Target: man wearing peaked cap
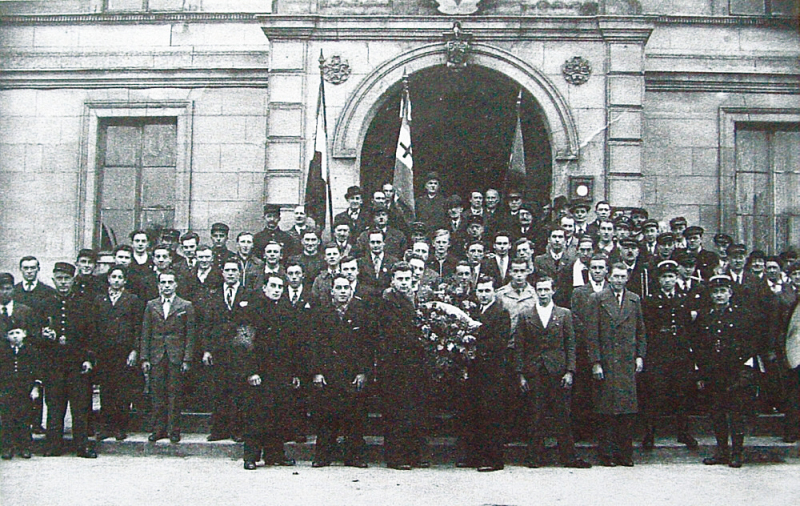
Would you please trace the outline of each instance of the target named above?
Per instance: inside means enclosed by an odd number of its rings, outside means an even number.
[[[643,299],[642,305],[648,333],[647,367],[639,377],[639,387],[645,424],[645,435],[641,446],[648,451],[654,448],[655,428],[656,417],[676,415],[677,441],[684,444],[690,449],[696,449],[699,443],[690,435],[687,415],[691,391],[695,388],[692,381],[693,363],[691,353],[690,332],[691,316],[686,304],[686,295],[676,287],[678,275],[678,263],[672,260],[658,262],[655,269],[656,281],[651,294]]]
[[[676,249],[685,249],[687,245],[686,246],[686,241],[682,234],[687,227],[687,221],[685,217],[678,217],[672,218],[669,222],[670,230],[674,235],[675,233]]]
[[[212,224],[210,234],[212,243],[213,265],[218,272],[221,272],[225,261],[231,258],[235,258],[235,253],[227,248],[230,227],[226,224],[217,222],[217,223]]]
[[[642,237],[641,244],[643,252],[646,255],[648,259],[653,258],[656,254],[657,244],[657,240],[659,233],[659,225],[657,221],[653,219],[649,219],[644,221],[641,228],[642,230]]]
[[[690,226],[683,231],[683,235],[686,240],[687,244],[686,250],[696,256],[697,260],[697,269],[699,276],[702,280],[707,280],[714,275],[715,271],[720,265],[720,260],[717,254],[703,248],[703,237],[705,230],[699,226]]]
[[[447,229],[450,233],[451,237],[451,249],[454,251],[462,251],[463,247],[463,243],[466,235],[467,222],[463,215],[463,203],[461,197],[457,194],[452,194],[447,200],[448,225]]]
[[[284,252],[293,241],[292,237],[286,232],[280,229],[279,225],[281,210],[280,206],[276,204],[264,204],[264,216],[265,228],[253,236],[253,243],[252,256],[259,260],[263,260],[265,247],[269,242],[274,241],[281,245]]]

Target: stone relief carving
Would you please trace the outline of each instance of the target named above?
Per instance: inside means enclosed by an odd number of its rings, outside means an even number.
[[[584,84],[588,81],[592,71],[590,63],[587,60],[580,56],[576,56],[562,63],[562,73],[565,79],[569,84],[576,85],[580,85]]]
[[[470,42],[473,34],[463,32],[460,22],[456,22],[453,26],[452,32],[448,32],[443,34],[446,40],[447,62],[447,67],[458,70],[466,68],[471,47]]]
[[[334,85],[340,84],[348,80],[351,74],[351,69],[347,60],[343,60],[340,55],[335,55],[326,60],[324,57],[320,63],[324,80]]]
[[[477,12],[480,0],[435,0],[438,6],[437,8],[440,13],[451,15],[467,15]]]

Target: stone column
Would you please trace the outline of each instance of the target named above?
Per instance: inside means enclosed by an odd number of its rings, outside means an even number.
[[[614,206],[629,207],[638,207],[642,205],[642,148],[643,104],[645,89],[644,62],[644,47],[654,27],[649,19],[638,18],[600,18],[598,23],[606,48],[605,66],[606,70],[606,159],[605,167],[606,185],[606,197]]]

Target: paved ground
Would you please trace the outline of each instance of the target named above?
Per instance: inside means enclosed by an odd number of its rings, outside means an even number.
[[[796,458],[781,464],[753,464],[738,470],[694,464],[639,465],[633,468],[593,468],[589,470],[568,470],[557,468],[529,469],[510,465],[504,471],[484,474],[445,466],[407,472],[377,467],[362,470],[339,467],[312,469],[307,461],[293,468],[261,468],[250,472],[242,470],[241,461],[217,458],[199,458],[104,456],[92,461],[72,457],[44,458],[36,456],[30,461],[0,462],[0,502],[3,506],[98,505],[325,505],[392,505],[436,506],[445,505],[604,505],[701,505],[705,506],[762,505],[792,505],[800,503],[800,463]]]

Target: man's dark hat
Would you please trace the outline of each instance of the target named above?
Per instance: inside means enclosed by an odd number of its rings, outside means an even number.
[[[350,186],[350,188],[349,186],[345,195],[345,199],[349,199],[355,196],[363,195],[360,187],[358,186]]]
[[[337,229],[336,228],[341,225],[346,225],[351,226],[346,216],[340,216],[336,218],[335,217],[333,224],[333,229]]]
[[[648,211],[642,208],[632,208],[630,211],[631,216],[636,215],[644,216],[646,218],[650,217]]]
[[[585,200],[575,200],[571,202],[570,206],[570,210],[574,212],[576,210],[580,208],[583,208],[588,211],[591,209],[591,205],[589,201]]]
[[[88,258],[94,262],[96,262],[97,258],[97,254],[94,250],[85,248],[79,251],[77,257],[78,259],[83,258]]]
[[[703,235],[705,231],[702,227],[694,225],[693,226],[687,227],[682,233],[685,238],[687,238],[694,235],[698,235],[702,236]]]
[[[673,256],[675,261],[679,264],[683,266],[693,266],[697,263],[697,258],[695,254],[691,253],[684,249],[679,249]]]
[[[427,227],[425,223],[417,221],[411,223],[410,226],[412,234],[421,235],[427,235]]]
[[[370,209],[373,214],[373,215],[381,213],[388,213],[388,208],[385,204],[376,202],[372,202],[371,207]]]
[[[180,237],[180,233],[179,231],[175,229],[170,228],[168,229],[163,229],[161,234],[161,238],[165,238],[172,239],[177,241]]]
[[[223,223],[214,223],[211,227],[211,233],[218,232],[229,233],[230,228],[229,227],[229,226]]]
[[[720,245],[727,244],[729,247],[733,243],[733,239],[730,235],[723,233],[718,233],[714,236],[713,240],[715,244]]]
[[[688,224],[686,218],[681,216],[682,217],[676,217],[671,219],[669,222],[670,227],[673,228],[679,225],[684,225]]]
[[[659,227],[659,224],[657,220],[651,219],[647,219],[644,223],[643,221],[642,228],[643,230],[649,227],[653,227],[657,229],[658,231]]]
[[[625,228],[629,230],[633,229],[633,225],[630,219],[624,216],[618,218],[614,221],[614,225],[616,229],[621,228]]]
[[[631,248],[637,248],[640,246],[638,242],[634,239],[630,237],[626,237],[619,241],[619,245],[622,247]]]
[[[747,255],[747,249],[746,245],[742,244],[732,244],[727,248],[727,252],[729,256],[740,255]]]
[[[272,214],[280,215],[281,210],[280,205],[276,204],[265,204],[264,207],[264,216]]]
[[[15,282],[13,274],[7,272],[4,272],[0,273],[0,286],[10,285],[14,286]]]
[[[483,216],[471,214],[467,218],[467,225],[479,224],[479,225],[483,226]]]
[[[458,207],[463,207],[463,205],[461,197],[457,194],[452,194],[447,200],[447,209],[452,209]]]
[[[70,263],[64,262],[56,262],[53,269],[53,273],[64,273],[70,276],[74,276],[76,271],[76,267]]]
[[[656,240],[657,244],[663,246],[667,244],[674,243],[675,241],[675,235],[670,232],[666,232],[658,235]]]
[[[432,180],[441,181],[441,180],[438,173],[434,171],[433,171],[426,173],[425,181],[427,182]]]
[[[766,258],[766,254],[764,251],[760,250],[755,250],[750,253],[749,258],[750,259],[760,259],[764,260]]]

